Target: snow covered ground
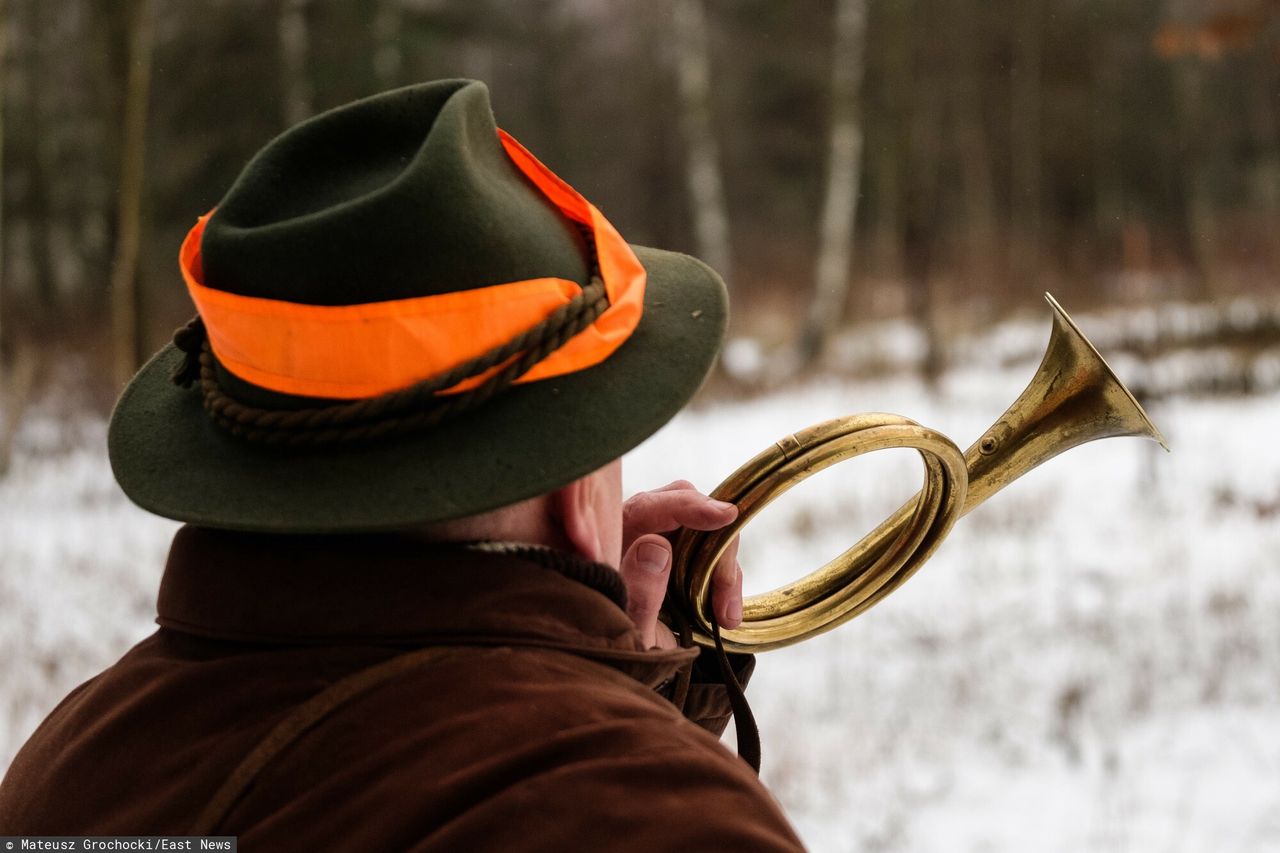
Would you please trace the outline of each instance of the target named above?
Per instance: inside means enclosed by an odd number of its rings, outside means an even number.
[[[764,739],[764,777],[815,851],[1280,851],[1280,457],[1270,440],[1280,426],[1280,391],[1246,397],[1168,397],[1149,409],[1175,452],[1135,439],[1114,439],[1077,449],[1030,474],[960,523],[934,559],[886,602],[844,627],[807,643],[763,655],[749,692]],[[57,699],[151,630],[154,590],[173,525],[130,507],[109,478],[101,422],[37,416],[25,429],[15,469],[0,492],[0,769]],[[627,457],[627,485],[634,491],[686,477],[707,490],[759,449],[809,423],[857,411],[898,411],[969,445],[1031,378],[1048,320],[998,329],[932,393],[912,378],[818,381],[768,397],[688,411]],[[779,500],[746,529],[743,556],[749,592],[769,589],[839,553],[919,487],[921,465],[908,450],[869,456],[826,470]],[[1161,367],[1116,360],[1121,373]]]

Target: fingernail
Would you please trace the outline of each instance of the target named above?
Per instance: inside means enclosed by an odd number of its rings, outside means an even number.
[[[639,545],[637,552],[637,562],[639,566],[647,571],[658,573],[666,568],[668,550],[659,545],[649,542]]]
[[[708,499],[708,503],[718,510],[723,511],[727,511],[731,509],[736,510],[736,506],[732,503],[709,498]]]
[[[729,604],[727,613],[729,620],[736,624],[741,622],[742,618],[742,602],[737,599],[733,599]]]

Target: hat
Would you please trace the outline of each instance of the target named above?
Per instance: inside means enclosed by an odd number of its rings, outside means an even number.
[[[346,532],[391,529],[476,514],[554,490],[618,458],[665,424],[699,388],[718,352],[728,314],[724,285],[711,268],[686,255],[627,244],[599,211],[495,125],[483,83],[448,79],[394,90],[316,116],[283,133],[252,159],[216,209],[199,220],[181,247],[181,269],[200,318],[146,364],[123,392],[110,421],[109,452],[116,479],[135,504],[160,515],[202,526],[269,532]]]

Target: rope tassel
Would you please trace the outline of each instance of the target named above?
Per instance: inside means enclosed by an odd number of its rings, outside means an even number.
[[[174,384],[183,388],[190,388],[200,376],[200,356],[207,338],[206,330],[201,316],[197,314],[186,324],[175,331],[172,339],[174,346],[184,353],[183,360],[172,370],[170,378]]]

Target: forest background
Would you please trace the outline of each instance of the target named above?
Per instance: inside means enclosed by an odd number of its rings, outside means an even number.
[[[89,375],[90,404],[105,409],[128,376],[192,311],[176,270],[176,246],[195,218],[215,205],[250,155],[281,129],[318,111],[394,86],[451,75],[486,80],[499,122],[596,203],[631,241],[691,252],[709,261],[729,281],[734,308],[732,336],[753,343],[725,364],[741,386],[788,379],[810,367],[855,368],[829,355],[830,335],[850,323],[904,317],[923,332],[925,373],[941,371],[950,338],[1030,306],[1048,289],[1072,308],[1188,300],[1220,304],[1239,294],[1275,294],[1280,240],[1280,4],[1272,0],[1019,0],[798,0],[525,0],[1,0],[0,367],[9,433],[33,387],[70,353]],[[1276,330],[1262,321],[1246,335],[1273,340]]]
[[[654,488],[679,476],[708,489],[771,441],[811,422],[870,409],[900,412],[968,443],[988,426],[1034,372],[1050,325],[1041,293],[1051,289],[1147,407],[1175,452],[1130,439],[1095,443],[1024,478],[962,522],[920,575],[871,613],[825,636],[763,656],[750,691],[765,743],[764,780],[815,851],[1280,851],[1280,456],[1273,450],[1280,400],[1280,0],[42,0],[0,1],[0,771],[59,699],[154,630],[154,594],[175,524],[132,507],[113,481],[106,455],[106,414],[130,374],[193,313],[176,266],[180,238],[225,192],[249,157],[284,128],[322,110],[395,86],[454,75],[487,81],[498,122],[594,202],[630,241],[694,253],[721,272],[731,289],[732,319],[721,365],[695,405],[626,458],[627,489]],[[765,511],[742,537],[747,591],[771,589],[836,555],[919,486],[918,460],[897,449],[824,470]]]

